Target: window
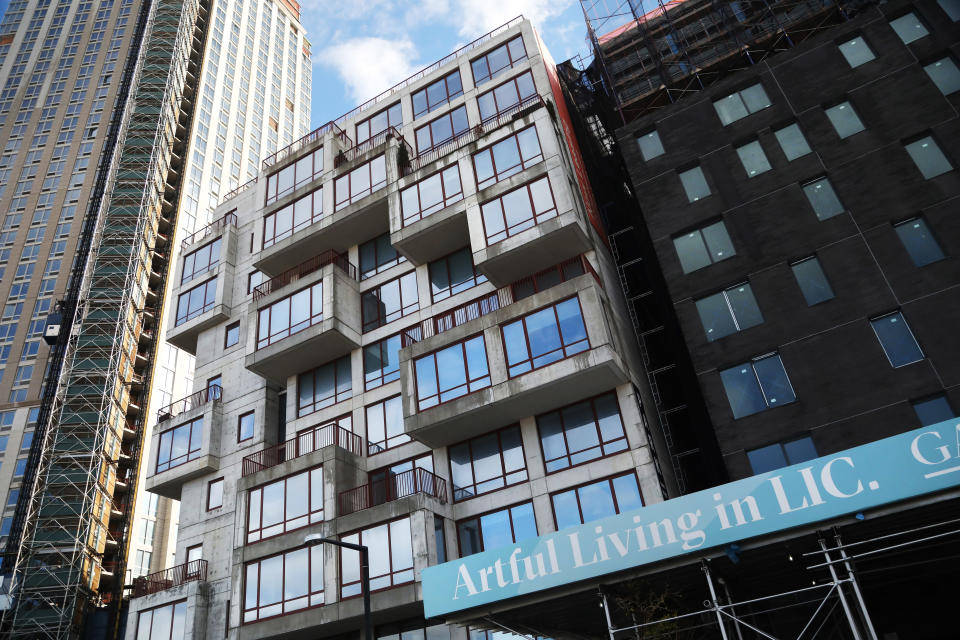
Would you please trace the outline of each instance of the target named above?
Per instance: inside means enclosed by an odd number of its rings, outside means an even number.
[[[3,435],[1,436],[0,437],[0,453],[4,452],[6,449],[9,437],[8,435]]]
[[[922,426],[927,426],[939,423],[957,417],[945,395],[940,394],[934,396],[919,400],[912,401],[911,404]]]
[[[240,322],[238,321],[229,325],[225,328],[224,339],[224,348],[228,348],[235,345],[239,342],[240,330]]]
[[[527,71],[489,91],[478,96],[477,101],[482,122],[492,119],[518,105],[525,100],[537,94],[532,74]]]
[[[477,181],[478,189],[482,189],[532,166],[544,160],[535,124],[532,125],[501,141],[474,154],[472,158]]]
[[[361,297],[362,323],[362,332],[368,332],[411,313],[419,309],[416,274],[414,270],[391,280],[363,293]]]
[[[721,121],[724,126],[741,119],[751,114],[771,106],[771,102],[762,85],[758,83],[752,86],[729,95],[712,103]]]
[[[217,278],[215,277],[179,295],[177,307],[176,327],[203,314],[214,307],[217,287]]]
[[[495,78],[528,58],[522,37],[518,35],[512,39],[471,62],[471,68],[473,73],[475,86],[479,86],[483,83]]]
[[[691,203],[710,195],[711,191],[700,166],[695,166],[678,174],[685,193]]]
[[[393,381],[399,380],[399,359],[398,355],[401,348],[401,333],[399,333],[363,347],[364,375],[365,390],[370,390]]]
[[[290,551],[249,563],[245,567],[243,622],[247,623],[265,619],[324,604],[323,561],[324,544]]]
[[[361,280],[375,275],[404,262],[405,258],[397,252],[390,242],[390,233],[385,233],[364,243],[359,246]]]
[[[348,355],[328,363],[298,376],[298,418],[309,414],[352,397],[352,384],[351,377],[350,356]]]
[[[368,455],[373,455],[411,441],[410,437],[405,434],[404,427],[401,396],[398,395],[375,404],[366,407],[366,424],[368,448]]]
[[[385,155],[381,155],[335,179],[335,211],[339,211],[350,204],[356,202],[386,185]]]
[[[655,129],[646,133],[637,136],[637,145],[644,160],[648,161],[665,153],[665,151],[658,133]]]
[[[321,219],[323,215],[323,197],[322,188],[319,188],[266,215],[263,222],[263,238],[262,247],[266,248]]]
[[[451,166],[401,190],[401,197],[403,224],[405,226],[441,210],[450,205],[463,199],[463,195],[458,164]]]
[[[474,287],[487,281],[485,276],[477,272],[472,259],[472,254],[469,245],[449,255],[429,263],[429,274],[431,286],[432,301],[435,303]]]
[[[182,275],[181,284],[188,282],[216,267],[219,261],[221,246],[221,237],[184,256],[184,265]]]
[[[20,491],[19,487],[9,490],[6,505],[8,507],[16,506],[19,498]]]
[[[748,362],[720,371],[720,375],[734,418],[739,418],[795,401],[796,397],[779,355],[774,353],[755,358]]]
[[[173,640],[184,637],[186,629],[187,601],[178,602],[139,612],[136,640]]]
[[[872,60],[875,59],[875,55],[862,37],[856,37],[837,45],[850,67],[854,68]]]
[[[894,229],[914,263],[918,268],[945,258],[945,254],[937,241],[934,237],[927,223],[923,218],[917,217],[895,224]]]
[[[890,25],[905,44],[909,44],[929,34],[929,32],[914,12],[909,12],[900,17],[890,21]]]
[[[707,337],[708,343],[713,341],[763,323],[763,318],[749,283],[742,283],[728,288],[718,293],[696,300],[695,304]]]
[[[8,537],[11,530],[13,518],[11,517],[4,517],[0,522],[0,537]]]
[[[449,451],[454,500],[462,500],[528,480],[519,425],[515,425],[498,431],[480,436],[459,444],[450,446]]]
[[[490,386],[491,382],[488,366],[484,339],[482,335],[478,335],[435,352],[416,359],[415,364],[418,410],[423,410]]]
[[[237,441],[242,442],[253,438],[255,425],[255,412],[250,411],[238,417]]]
[[[457,522],[457,530],[461,557],[465,557],[482,551],[520,542],[538,536],[532,502],[527,502]]]
[[[186,559],[187,564],[195,562],[202,559],[202,554],[203,548],[202,543],[200,544],[194,545],[187,548]]]
[[[738,155],[743,165],[748,177],[753,177],[770,170],[772,168],[767,158],[759,141],[754,141],[741,146],[736,149]]]
[[[247,294],[249,294],[258,286],[267,279],[263,273],[258,270],[255,270],[248,275]]]
[[[937,0],[939,5],[952,21],[955,22],[960,21],[960,0]]]
[[[207,511],[219,508],[223,506],[224,490],[224,478],[219,478],[208,482]]]
[[[954,168],[932,137],[927,136],[905,145],[906,150],[926,180],[947,173]]]
[[[925,65],[924,69],[933,82],[944,95],[949,95],[960,90],[960,69],[952,58],[945,57],[932,63]]]
[[[246,542],[249,544],[313,524],[324,521],[324,495],[322,466],[284,478],[250,490],[248,494],[248,516]]]
[[[597,520],[644,506],[636,474],[632,471],[623,475],[595,482],[562,492],[556,493],[551,496],[555,519],[558,530]]]
[[[589,349],[589,342],[578,297],[573,297],[527,315],[517,320],[503,325],[502,330],[509,377],[520,375]]]
[[[221,399],[222,383],[222,376],[218,374],[207,381],[206,389],[208,393],[208,399],[212,400],[217,399]]]
[[[829,181],[826,177],[822,177],[802,185],[802,190],[810,203],[818,219],[822,221],[835,216],[843,212],[844,208],[833,189]]]
[[[357,533],[341,536],[341,541],[367,546],[369,550],[369,574],[371,591],[383,589],[414,581],[412,541],[409,516],[401,519],[366,529]],[[341,599],[361,594],[359,552],[341,548]]]
[[[787,160],[791,161],[812,152],[798,124],[795,123],[779,129],[774,132],[776,138],[782,149]]]
[[[197,418],[191,422],[183,424],[163,432],[159,436],[159,440],[157,458],[156,473],[160,473],[199,457],[203,438],[203,418]]]
[[[924,359],[924,355],[914,336],[901,312],[895,312],[870,320],[870,321],[876,335],[891,365],[895,368],[901,367]]]
[[[144,545],[152,545],[155,535],[156,521],[151,520],[141,519],[140,522],[138,543]]]
[[[323,318],[323,280],[258,310],[257,349],[266,347],[321,322]]]
[[[791,264],[791,269],[801,291],[808,306],[812,306],[834,298],[834,293],[817,257],[812,256]]]
[[[865,128],[862,122],[850,103],[851,102],[844,102],[825,109],[826,114],[836,131],[840,139],[844,139],[861,131]]]
[[[546,175],[481,205],[481,212],[487,244],[491,245],[530,228],[549,218],[556,217],[557,211],[550,182]]]
[[[722,220],[672,239],[684,273],[688,273],[736,255],[732,242]]]
[[[747,455],[753,474],[759,474],[815,459],[818,455],[812,439],[808,436],[798,439],[770,445],[747,451]]]
[[[626,450],[628,446],[615,393],[611,392],[567,406],[560,409],[537,416],[537,425],[547,474]]]
[[[463,94],[462,84],[458,69],[444,77],[432,83],[426,87],[412,94],[413,114],[414,120],[448,103],[455,98]]]
[[[442,517],[438,515],[434,515],[434,530],[437,561],[437,564],[441,564],[447,561],[445,534],[444,529],[444,522]]]
[[[422,154],[458,136],[469,129],[466,107],[462,105],[446,113],[423,126],[416,129],[415,136],[418,154]]]
[[[357,124],[356,129],[356,137],[357,145],[375,136],[391,127],[398,129],[403,125],[401,104],[398,102]]]
[[[304,185],[323,172],[323,147],[303,156],[294,163],[267,177],[267,187],[266,204],[270,204]]]

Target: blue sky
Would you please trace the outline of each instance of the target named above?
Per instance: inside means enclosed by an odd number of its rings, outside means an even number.
[[[587,52],[585,24],[579,1],[572,0],[302,0],[301,21],[312,44],[313,61],[312,120],[314,128],[339,116],[479,36],[521,14],[534,22],[556,62]]]

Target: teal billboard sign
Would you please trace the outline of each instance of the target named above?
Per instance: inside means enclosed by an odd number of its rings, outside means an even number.
[[[953,419],[848,450],[620,514],[427,568],[421,573],[426,617],[438,616],[590,578],[851,513],[960,485],[960,419]]]

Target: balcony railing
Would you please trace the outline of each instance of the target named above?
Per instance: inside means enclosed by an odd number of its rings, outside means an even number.
[[[212,401],[219,401],[222,397],[222,388],[218,385],[211,385],[207,388],[192,394],[160,409],[158,412],[158,422],[163,422]]]
[[[340,493],[339,498],[340,516],[345,515],[419,493],[423,493],[439,499],[441,503],[446,503],[446,480],[425,469],[418,468],[375,481]]]
[[[221,218],[213,222],[184,239],[181,246],[184,248],[201,240],[217,233],[228,225],[237,226],[238,220],[236,213],[232,211],[226,214]]]
[[[221,204],[245,191],[256,184],[258,180],[257,176],[256,176],[245,183],[237,187],[226,194],[220,201]]]
[[[335,445],[358,456],[362,455],[362,441],[361,437],[336,424],[329,424],[311,430],[296,437],[243,458],[241,472],[243,477],[321,449],[331,445]]]
[[[602,281],[585,256],[580,255],[512,283],[493,292],[485,294],[425,320],[402,333],[400,346],[405,347],[449,330],[554,286],[589,272],[602,287]]]
[[[337,153],[334,159],[334,167],[337,168],[349,163],[371,150],[385,143],[389,137],[394,137],[398,139],[401,145],[406,146],[409,158],[412,154],[412,148],[406,141],[398,130],[391,126],[377,134],[358,144],[348,149],[344,149]]]
[[[333,250],[328,250],[256,286],[253,291],[253,300],[255,301],[309,274],[317,271],[330,264],[337,266],[352,279],[357,280],[357,267],[348,260],[346,255]]]
[[[200,559],[172,567],[162,571],[134,578],[133,583],[133,598],[145,596],[183,585],[189,582],[198,581],[207,581],[207,560]]]
[[[264,169],[283,160],[303,148],[322,138],[327,131],[333,130],[335,134],[341,141],[344,146],[352,146],[352,141],[336,122],[331,121],[317,128],[301,138],[264,159],[262,163],[262,168]]]

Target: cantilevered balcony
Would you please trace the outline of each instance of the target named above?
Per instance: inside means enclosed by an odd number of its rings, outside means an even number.
[[[339,517],[414,495],[422,494],[436,498],[441,504],[445,504],[447,500],[446,480],[425,469],[415,468],[410,470],[376,480],[355,488],[344,491],[339,494]]]
[[[313,453],[327,447],[336,446],[358,457],[363,456],[362,438],[335,423],[331,423],[307,430],[296,437],[274,446],[269,447],[243,458],[241,466],[241,476],[252,475],[284,463]]]
[[[134,578],[132,598],[139,598],[179,587],[190,582],[204,582],[207,578],[207,560],[200,559],[171,567],[161,571]]]
[[[183,485],[189,480],[219,470],[220,439],[222,412],[221,401],[222,387],[213,385],[161,409],[158,416],[158,423],[151,438],[151,456],[146,484],[147,490],[172,499],[180,500]]]

